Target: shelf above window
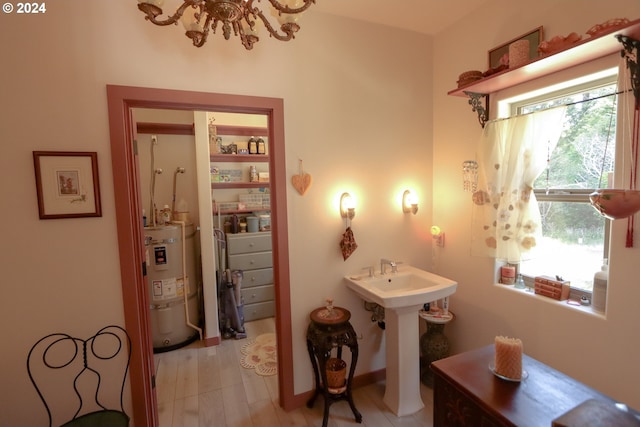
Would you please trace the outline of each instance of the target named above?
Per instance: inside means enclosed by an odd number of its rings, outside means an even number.
[[[622,50],[622,45],[614,36],[622,35],[637,39],[640,39],[640,19],[629,22],[627,26],[613,30],[595,37],[586,37],[569,47],[554,53],[533,59],[519,67],[502,71],[469,84],[447,92],[450,96],[468,97],[467,92],[483,95],[487,95],[538,78],[578,65],[589,62]]]

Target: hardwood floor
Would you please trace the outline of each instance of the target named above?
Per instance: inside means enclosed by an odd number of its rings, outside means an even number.
[[[282,426],[321,427],[324,402],[320,396],[316,401],[314,407],[310,409],[305,406],[286,413],[278,404],[277,376],[260,376],[252,369],[245,369],[240,364],[241,348],[248,340],[266,332],[273,332],[275,327],[273,318],[245,323],[248,339],[225,340],[217,347],[203,347],[199,341],[176,351],[155,354],[156,380],[160,427],[278,427]],[[354,401],[363,418],[362,424],[356,423],[347,402],[337,402],[331,406],[328,427],[358,426],[381,427],[433,427],[432,407],[433,397],[432,390],[422,385],[421,395],[426,407],[417,413],[407,417],[397,417],[387,409],[382,400],[384,392],[384,381],[353,390]]]

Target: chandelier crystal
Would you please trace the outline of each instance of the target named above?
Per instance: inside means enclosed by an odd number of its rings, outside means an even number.
[[[185,28],[185,35],[191,39],[194,46],[201,47],[206,42],[210,29],[215,34],[220,27],[224,37],[228,41],[232,34],[240,37],[242,43],[247,50],[252,49],[255,42],[259,41],[257,23],[261,21],[270,36],[282,41],[288,41],[295,38],[295,33],[301,28],[296,22],[299,14],[308,9],[316,0],[266,0],[271,6],[272,12],[277,18],[280,28],[276,28],[269,21],[260,7],[253,5],[261,0],[181,0],[182,4],[178,7],[173,15],[162,18],[164,0],[138,0],[138,9],[146,15],[145,19],[159,26],[167,26],[181,21]]]

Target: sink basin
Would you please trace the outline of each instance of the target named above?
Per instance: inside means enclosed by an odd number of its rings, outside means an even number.
[[[370,302],[374,302],[386,308],[395,308],[418,305],[444,298],[454,293],[457,287],[457,283],[441,276],[410,266],[400,265],[397,273],[389,273],[375,277],[361,276],[350,276],[346,277],[348,287],[356,293],[363,299]]]
[[[400,265],[397,273],[390,273],[376,277],[360,276],[345,276],[348,287],[364,300],[385,307],[385,324],[386,383],[383,401],[393,413],[400,417],[415,413],[424,407],[420,392],[420,374],[418,312],[424,304],[447,297],[454,293],[457,287],[457,282],[411,266]]]

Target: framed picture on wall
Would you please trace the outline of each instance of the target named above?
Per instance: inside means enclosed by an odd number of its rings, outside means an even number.
[[[97,152],[69,152],[47,151],[34,151],[33,155],[38,203],[40,219],[76,218],[81,217],[102,217],[101,208],[99,180],[97,158]]]
[[[529,40],[529,60],[536,58],[539,55],[537,50],[539,45],[543,40],[543,25],[533,30],[511,40],[489,51],[488,54],[489,69],[493,69],[502,65],[501,60],[504,56],[509,54],[509,45],[520,40]]]

